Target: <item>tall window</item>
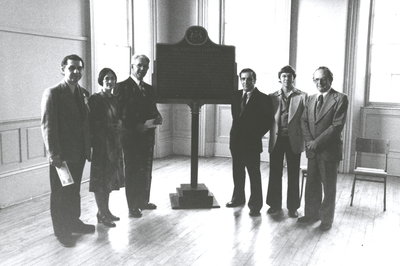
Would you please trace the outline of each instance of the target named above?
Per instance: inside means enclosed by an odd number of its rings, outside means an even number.
[[[92,41],[94,44],[94,58],[93,89],[93,93],[99,90],[97,82],[97,76],[101,69],[105,67],[112,68],[116,73],[119,81],[126,79],[129,75],[130,65],[131,49],[130,26],[131,22],[130,13],[130,0],[124,0],[122,1],[114,1],[111,6],[109,1],[91,1],[91,7],[93,16],[92,21]]]
[[[241,0],[239,1],[225,1],[225,35],[224,44],[228,45],[232,45],[236,47],[236,59],[238,72],[244,68],[251,68],[256,72],[257,76],[256,88],[265,93],[270,93],[280,88],[277,75],[280,68],[289,63],[290,19],[290,0],[273,0],[269,1],[261,0]]]
[[[369,54],[370,58],[369,73],[369,102],[380,104],[385,103],[400,104],[400,34],[398,34],[398,27],[400,24],[400,1],[396,0],[374,0],[373,4]]]

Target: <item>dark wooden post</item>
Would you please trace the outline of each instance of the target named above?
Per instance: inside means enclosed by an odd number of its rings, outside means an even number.
[[[196,189],[198,185],[198,151],[199,129],[199,115],[201,106],[198,102],[194,102],[189,105],[191,109],[192,121],[191,129],[192,127],[191,151],[191,188]]]

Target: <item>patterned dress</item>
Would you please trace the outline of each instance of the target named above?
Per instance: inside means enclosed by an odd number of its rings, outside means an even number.
[[[121,144],[121,138],[122,132],[120,116],[117,106],[117,97],[103,92],[93,94],[89,99],[90,115],[90,121],[92,140],[92,156],[89,191],[94,192],[110,192],[124,186],[124,179],[123,156]]]

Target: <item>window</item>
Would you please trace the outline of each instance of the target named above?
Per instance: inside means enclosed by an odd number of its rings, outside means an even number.
[[[369,72],[369,93],[368,102],[374,104],[400,104],[400,36],[397,29],[400,24],[400,1],[396,0],[374,0],[372,7],[371,30],[369,52],[370,61],[368,70]]]
[[[93,92],[99,91],[97,80],[97,76],[101,69],[105,67],[113,68],[117,75],[118,81],[122,81],[128,77],[130,68],[131,46],[132,46],[129,32],[130,30],[129,25],[131,20],[130,15],[130,0],[123,1],[116,1],[111,4],[109,1],[91,1],[92,6],[91,7],[93,16],[92,23],[92,42],[95,48],[93,52],[94,59],[93,88]]]
[[[228,45],[232,45],[236,47],[236,55],[237,69],[238,73],[244,68],[251,68],[256,72],[257,76],[256,88],[265,93],[270,93],[280,88],[277,75],[279,69],[289,63],[290,20],[290,1],[275,0],[271,1],[259,0],[244,0],[242,1],[225,1],[225,35],[224,44]]]

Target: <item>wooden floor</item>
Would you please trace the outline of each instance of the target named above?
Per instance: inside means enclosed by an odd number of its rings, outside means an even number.
[[[338,182],[337,204],[335,221],[331,231],[321,233],[318,228],[319,222],[308,226],[296,224],[296,219],[288,218],[286,209],[278,218],[266,214],[267,206],[263,207],[261,217],[252,218],[248,214],[248,208],[226,208],[225,204],[230,198],[232,190],[231,163],[230,158],[200,158],[199,163],[199,183],[205,183],[216,198],[222,208],[197,210],[172,210],[169,199],[169,193],[174,193],[176,187],[183,183],[190,183],[190,157],[171,157],[154,161],[154,165],[151,201],[157,204],[158,208],[153,211],[145,211],[141,219],[129,218],[125,197],[124,190],[116,191],[111,194],[111,210],[121,218],[116,228],[107,228],[97,224],[95,234],[79,236],[75,247],[65,248],[60,245],[53,235],[49,211],[49,199],[48,195],[11,207],[0,210],[0,265],[400,265],[399,243],[400,239],[400,180],[393,177],[388,179],[387,211],[383,212],[382,196],[383,189],[381,184],[362,182],[356,188],[354,207],[349,207],[352,176],[339,175]],[[93,194],[88,192],[88,184],[82,184],[82,220],[96,225],[95,215],[97,211]],[[267,188],[268,164],[263,162],[262,167],[264,198]],[[303,212],[303,201],[299,212]]]

